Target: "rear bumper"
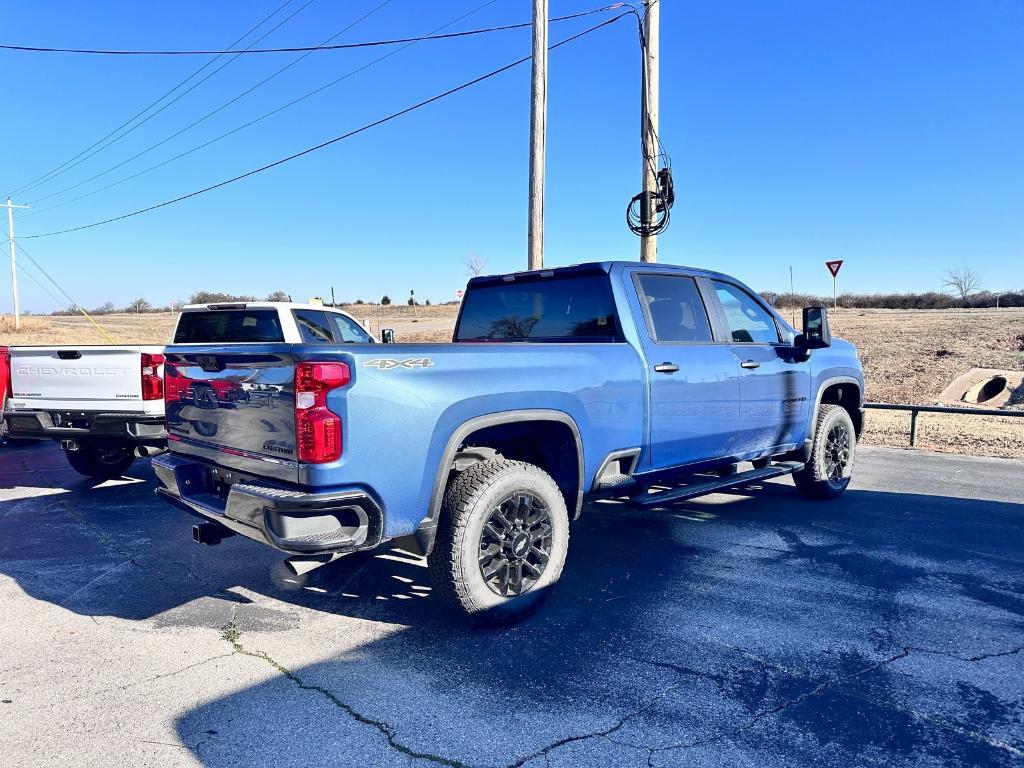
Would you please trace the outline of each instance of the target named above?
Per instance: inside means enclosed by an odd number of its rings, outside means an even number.
[[[376,547],[380,542],[383,526],[383,514],[378,504],[368,493],[357,489],[325,492],[306,492],[269,484],[265,480],[246,477],[240,473],[169,453],[154,457],[152,464],[160,484],[156,490],[157,495],[195,515],[223,526],[231,531],[288,554],[312,554],[343,553]]]
[[[8,433],[11,437],[46,438],[59,440],[74,439],[96,439],[126,441],[134,444],[161,447],[167,445],[164,415],[150,415],[127,413],[90,413],[51,411],[9,411],[4,414],[7,424]]]

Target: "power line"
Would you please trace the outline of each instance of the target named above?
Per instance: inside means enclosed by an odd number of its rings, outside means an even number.
[[[46,293],[51,297],[57,306],[64,306],[64,302],[51,291],[30,271],[25,268],[24,264],[19,266],[19,271],[30,279],[35,283]],[[4,252],[9,260],[13,261],[13,260],[9,253]],[[3,229],[3,234],[6,238],[7,233],[7,229]],[[21,248],[20,244],[16,243],[17,247]]]
[[[526,56],[447,90],[441,93],[397,111],[377,120],[318,144],[257,168],[192,192],[140,209],[114,217],[84,225],[51,232],[24,236],[25,239],[48,237],[88,229],[129,218],[159,209],[197,196],[258,174],[317,151],[386,123],[501,74],[530,60],[533,56]],[[604,21],[550,46],[548,50],[554,50],[613,23],[626,16],[628,11]]]
[[[248,54],[263,54],[330,51],[375,47],[417,42],[457,38],[494,32],[514,30],[532,26],[532,22],[518,23],[435,35],[356,42],[343,44],[268,48],[248,48],[241,51],[219,50],[132,50],[61,48],[0,44],[0,49],[27,52],[65,53],[99,55],[128,56],[167,56],[222,55],[229,53]],[[625,3],[619,2],[599,9],[550,18],[550,22],[574,19],[608,10],[614,10],[624,7]]]
[[[79,165],[131,133],[191,92],[235,61],[242,52],[235,52],[233,56],[221,65],[159,108],[123,132],[117,133],[194,77],[220,57],[215,57],[144,110],[73,158],[28,184],[9,194],[13,195],[26,191],[49,181]],[[303,5],[257,39],[247,47],[252,47],[267,37],[315,1],[308,0]],[[235,44],[249,35],[294,0],[287,0],[284,4],[241,37]]]
[[[410,47],[416,43],[408,43],[360,66],[339,77],[245,123],[235,128],[168,159],[88,193],[70,199],[23,215],[22,218],[52,210],[102,192],[157,169],[230,136],[336,85],[351,77],[376,65]],[[484,3],[432,30],[427,34],[435,34],[469,17],[494,4],[498,0],[489,0]],[[90,181],[105,175],[106,171],[86,180]],[[64,189],[63,193],[82,184],[78,184]],[[149,150],[145,150],[131,159],[135,159]],[[34,202],[46,199],[41,197]],[[115,170],[118,166],[107,170]]]
[[[254,85],[182,128],[152,145],[128,158],[82,181],[31,201],[29,205],[58,196],[89,183],[145,155],[210,118],[264,85],[284,72],[297,64],[311,54],[307,52],[287,64],[261,80]],[[392,2],[394,0],[384,0],[382,2],[328,38],[325,43],[340,36]]]

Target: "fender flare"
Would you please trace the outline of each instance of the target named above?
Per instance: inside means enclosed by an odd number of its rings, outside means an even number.
[[[424,555],[431,551],[436,535],[437,523],[452,463],[462,442],[471,434],[482,429],[499,425],[527,421],[553,421],[569,427],[575,443],[578,471],[575,507],[571,512],[570,519],[576,519],[580,514],[584,493],[584,452],[579,429],[574,419],[567,412],[551,409],[521,409],[477,416],[461,424],[448,438],[437,469],[426,516],[421,521],[414,535],[418,545]]]
[[[864,393],[861,381],[854,377],[842,375],[826,378],[819,384],[815,398],[814,407],[810,415],[808,432],[803,445],[799,450],[805,462],[810,459],[814,436],[814,431],[823,394],[826,389],[837,384],[852,384],[856,386],[859,394],[859,406],[863,408]]]

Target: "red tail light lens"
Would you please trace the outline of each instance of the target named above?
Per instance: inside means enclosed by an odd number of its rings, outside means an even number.
[[[0,347],[0,390],[4,395],[8,397],[12,396],[12,386],[9,349],[6,347]],[[0,398],[0,408],[2,408],[2,398]]]
[[[295,368],[295,410],[298,460],[304,463],[324,463],[336,461],[342,454],[342,433],[340,417],[326,407],[327,396],[330,391],[346,385],[352,380],[349,366],[343,363],[297,362]]]
[[[159,368],[165,362],[165,356],[161,354],[141,353],[141,377],[142,399],[146,401],[159,400],[163,398],[164,390]]]

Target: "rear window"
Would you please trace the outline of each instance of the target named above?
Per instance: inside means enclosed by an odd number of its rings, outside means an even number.
[[[181,314],[174,338],[174,343],[240,343],[263,342],[283,342],[284,338],[276,309],[236,310],[217,310],[189,312]]]
[[[598,275],[487,284],[474,286],[467,292],[455,338],[460,341],[611,342],[622,341],[616,310],[607,275]]]

